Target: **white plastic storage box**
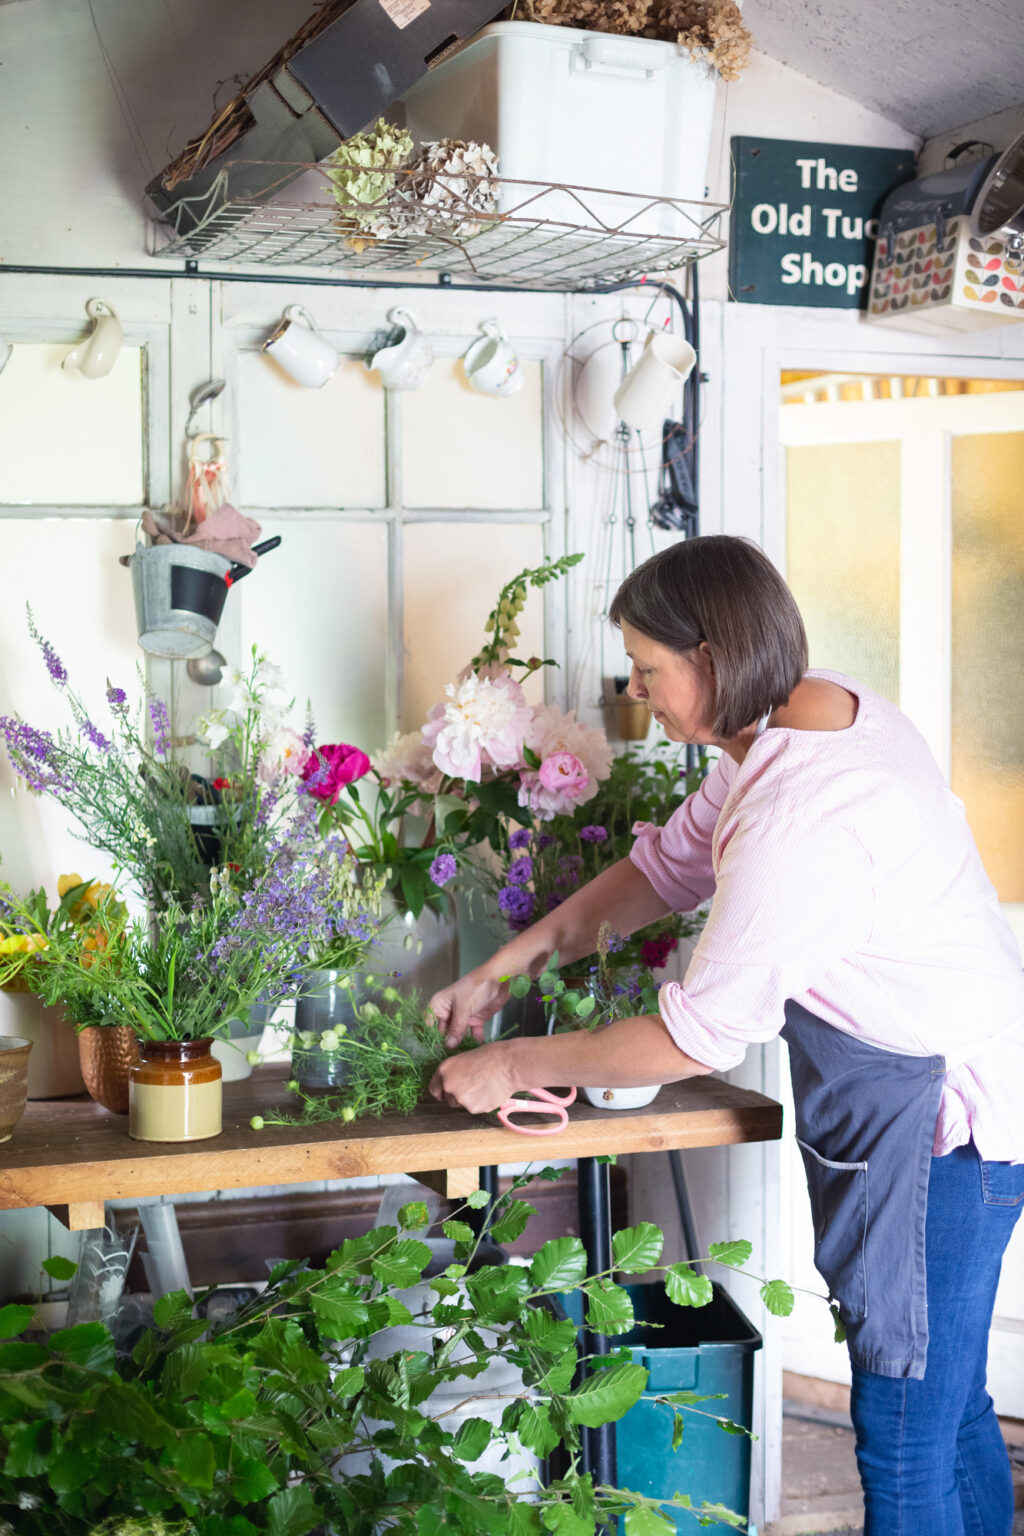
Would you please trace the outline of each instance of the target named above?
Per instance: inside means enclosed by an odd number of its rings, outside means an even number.
[[[716,75],[674,43],[526,22],[502,22],[489,25],[428,72],[403,98],[406,125],[417,142],[449,137],[487,143],[497,152],[499,177],[601,190],[583,197],[586,207],[570,195],[548,193],[524,209],[521,216],[595,227],[623,225],[623,234],[685,236],[695,234],[702,210],[692,208],[693,224],[669,208],[645,208],[643,198],[658,197],[704,201]],[[530,188],[502,187],[497,210],[505,214],[532,195]],[[608,191],[641,194],[640,199],[614,197]]]

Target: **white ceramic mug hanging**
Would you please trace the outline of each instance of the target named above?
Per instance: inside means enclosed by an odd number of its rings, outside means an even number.
[[[479,392],[497,396],[509,396],[519,391],[523,384],[523,372],[515,349],[496,319],[490,318],[480,325],[482,335],[470,345],[463,357],[463,366],[469,385]]]
[[[628,426],[638,429],[660,427],[675,395],[691,372],[696,362],[696,352],[683,337],[653,331],[648,333],[641,356],[615,391],[613,402],[619,418]]]
[[[340,365],[340,354],[318,330],[312,317],[303,306],[295,304],[286,307],[283,317],[267,340],[263,343],[262,350],[276,361],[293,380],[306,387],[319,388],[326,384]]]
[[[435,355],[431,339],[421,331],[412,312],[400,306],[388,311],[387,318],[394,328],[367,359],[365,365],[369,370],[378,372],[384,385],[390,390],[415,390],[424,383],[433,365]]]
[[[63,360],[62,369],[91,380],[99,379],[109,374],[113,368],[123,344],[124,335],[122,327],[112,307],[103,299],[93,298],[86,303],[86,313],[94,323],[93,330],[88,337],[69,351]]]

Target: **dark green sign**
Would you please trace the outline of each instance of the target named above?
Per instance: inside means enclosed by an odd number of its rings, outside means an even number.
[[[865,307],[880,208],[889,190],[915,176],[914,151],[735,136],[731,141],[733,162],[733,204],[730,229],[730,298],[737,302],[851,308]]]

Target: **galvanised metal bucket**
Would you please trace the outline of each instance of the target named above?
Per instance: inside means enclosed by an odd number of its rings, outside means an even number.
[[[225,578],[233,566],[228,558],[199,548],[174,543],[154,546],[137,545],[130,561],[140,647],[152,654],[172,659],[190,659],[206,655],[211,649],[229,588]]]

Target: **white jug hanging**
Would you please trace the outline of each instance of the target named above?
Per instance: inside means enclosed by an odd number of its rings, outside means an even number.
[[[695,351],[683,337],[653,331],[648,333],[641,356],[617,388],[612,400],[618,416],[628,426],[638,429],[660,427],[674,395],[686,380],[697,360]]]

